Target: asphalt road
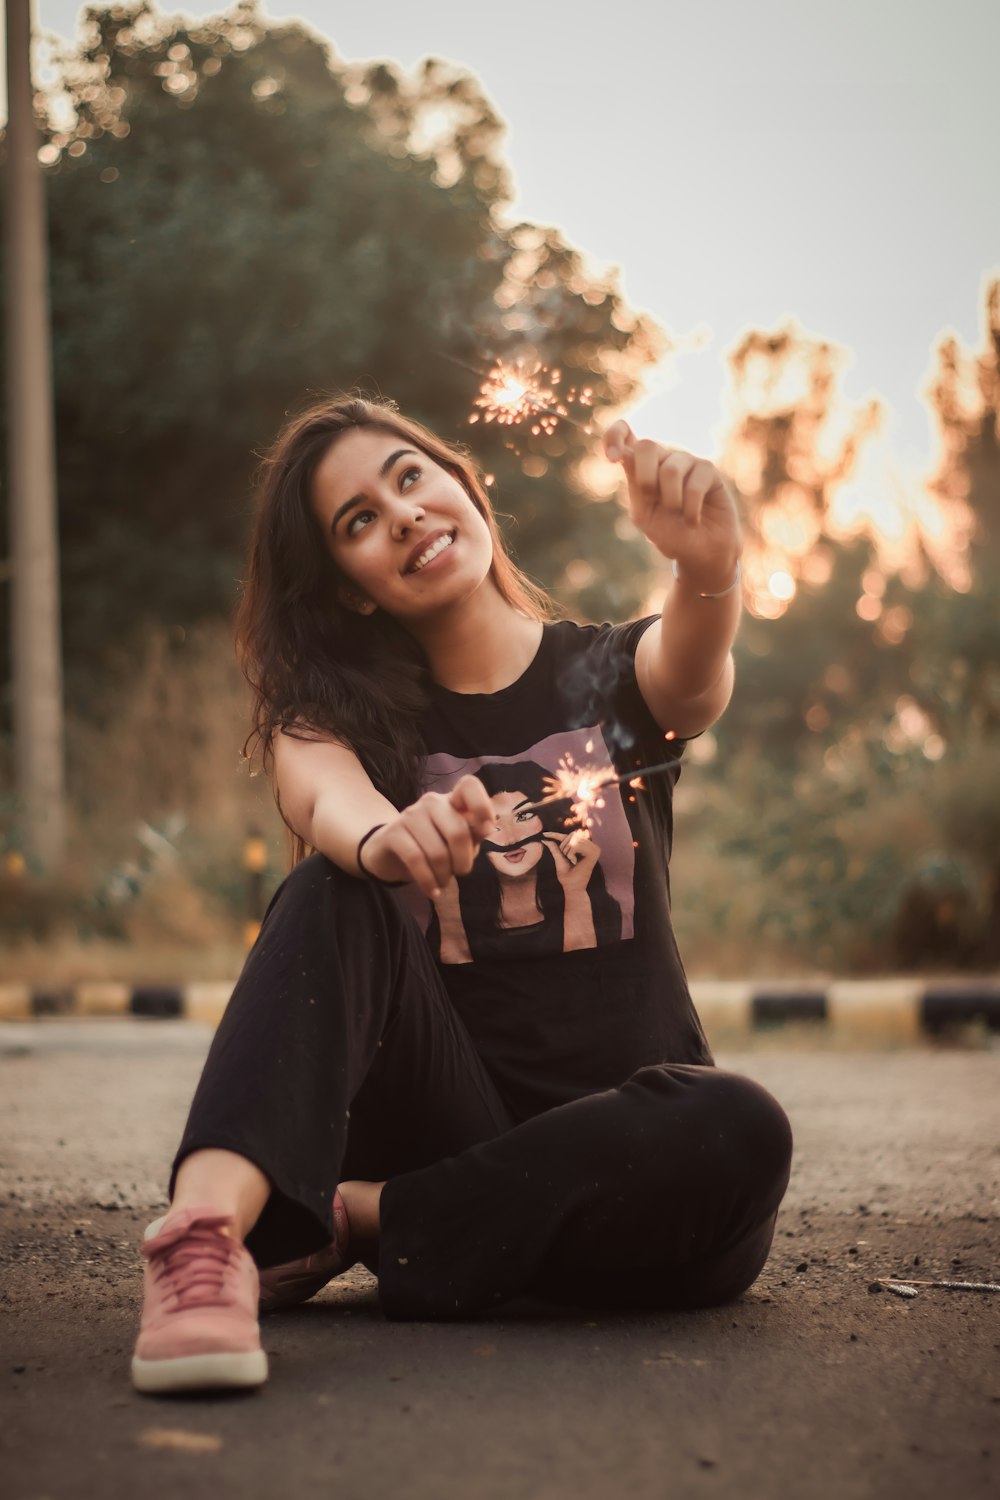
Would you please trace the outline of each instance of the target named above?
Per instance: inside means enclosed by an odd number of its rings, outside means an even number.
[[[311,1303],[264,1320],[272,1380],[253,1396],[154,1400],[133,1394],[127,1378],[142,1285],[137,1240],[162,1198],[164,1175],[208,1041],[209,1030],[191,1023],[89,1021],[0,1024],[0,1491],[7,1500],[107,1497],[329,1496],[337,1500],[601,1500],[739,1496],[741,1500],[903,1500],[953,1493],[972,1500],[1000,1493],[1000,1295],[928,1289],[911,1301],[867,1291],[873,1277],[897,1274],[997,1281],[1000,1271],[1000,1050],[825,1052],[807,1044],[717,1050],[719,1064],[757,1078],[785,1104],[796,1136],[793,1173],[769,1263],[753,1288],[728,1307],[687,1314],[617,1314],[519,1300],[469,1324],[392,1324],[382,1318],[373,1279],[358,1269]]]

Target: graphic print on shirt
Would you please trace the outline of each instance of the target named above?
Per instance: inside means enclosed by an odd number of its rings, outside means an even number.
[[[635,859],[632,833],[618,788],[608,788],[591,812],[591,829],[581,829],[565,800],[531,812],[531,806],[547,795],[546,779],[565,763],[610,777],[617,774],[599,726],[555,733],[514,757],[459,758],[442,753],[430,754],[425,764],[424,789],[447,793],[465,774],[477,775],[492,799],[497,819],[492,835],[482,842],[470,875],[451,880],[433,904],[409,889],[403,898],[421,923],[431,947],[443,965],[506,957],[517,958],[596,947],[634,937],[633,879]]]

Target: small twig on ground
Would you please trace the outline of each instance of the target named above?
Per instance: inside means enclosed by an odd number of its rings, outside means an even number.
[[[899,1290],[904,1287],[931,1287],[955,1290],[977,1291],[991,1293],[1000,1293],[1000,1283],[962,1281],[942,1279],[924,1279],[902,1278],[875,1278],[877,1283],[905,1296],[908,1292]]]

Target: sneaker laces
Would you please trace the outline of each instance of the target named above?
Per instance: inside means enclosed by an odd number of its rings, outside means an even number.
[[[226,1288],[227,1278],[235,1268],[243,1249],[241,1244],[220,1231],[222,1226],[232,1224],[227,1215],[200,1216],[190,1221],[183,1215],[153,1239],[143,1244],[142,1250],[149,1263],[155,1283],[168,1295],[174,1297],[176,1309],[211,1306],[227,1306],[231,1300]]]

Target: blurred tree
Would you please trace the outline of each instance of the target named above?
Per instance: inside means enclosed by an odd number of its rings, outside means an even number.
[[[567,425],[553,439],[467,425],[478,380],[442,355],[487,370],[492,358],[528,348],[572,385],[591,387],[596,408],[623,405],[662,344],[653,326],[628,311],[612,278],[595,279],[554,231],[500,226],[511,185],[500,153],[503,128],[473,77],[431,59],[409,79],[387,64],[352,69],[300,24],[274,25],[248,4],[189,28],[144,4],[86,11],[84,42],[60,58],[58,81],[45,100],[51,232],[59,472],[69,679],[78,706],[93,689],[92,665],[106,671],[111,647],[131,658],[138,625],[155,620],[184,629],[199,617],[227,611],[235,595],[253,462],[287,414],[315,395],[358,385],[380,391],[446,435],[473,442],[503,511],[512,512],[518,561],[570,607],[629,613],[643,596],[649,548],[614,529],[616,507],[591,504],[576,476],[588,440]],[[600,560],[592,575],[570,567],[581,556]]]
[[[997,727],[1000,621],[996,607],[1000,465],[997,367],[1000,338],[1000,281],[985,291],[985,349],[977,356],[965,356],[950,337],[935,351],[939,369],[926,390],[942,453],[937,472],[898,497],[885,493],[895,474],[866,479],[868,494],[852,513],[841,504],[870,452],[884,446],[881,411],[874,402],[851,412],[837,390],[837,351],[786,328],[775,335],[752,332],[733,356],[736,416],[722,463],[738,490],[747,523],[748,616],[739,637],[740,688],[720,732],[735,742],[751,737],[776,761],[794,761],[807,740],[835,743],[844,733],[861,730],[879,742],[907,706],[923,715],[923,733],[951,738],[977,726]]]
[[[741,493],[748,524],[749,610],[737,643],[737,692],[716,734],[722,753],[693,814],[699,837],[715,847],[703,887],[680,894],[695,927],[711,908],[718,924],[739,910],[745,938],[780,944],[823,966],[980,965],[1000,958],[1000,806],[994,769],[1000,757],[1000,612],[997,608],[998,519],[1000,514],[1000,281],[986,287],[984,348],[969,356],[950,337],[941,342],[927,396],[940,433],[940,466],[907,501],[906,516],[885,508],[886,493],[875,493],[873,511],[845,523],[842,497],[881,428],[877,408],[848,413],[831,376],[836,354],[791,330],[751,334],[733,359],[738,412],[724,463]],[[744,890],[719,896],[718,863],[729,863]]]

